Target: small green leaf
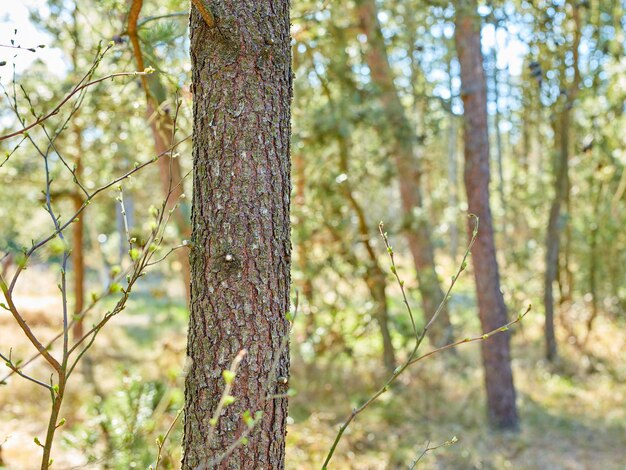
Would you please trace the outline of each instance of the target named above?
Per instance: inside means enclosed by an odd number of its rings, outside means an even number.
[[[223,405],[226,406],[227,406],[234,403],[236,400],[237,399],[233,396],[229,395],[225,395],[223,399]]]
[[[133,249],[129,250],[129,254],[131,258],[132,261],[136,261],[139,258],[140,254],[139,250],[132,248]]]
[[[228,385],[232,384],[236,374],[233,371],[229,370],[224,370],[222,374],[225,381],[227,385]]]
[[[248,409],[243,413],[242,418],[245,424],[250,428],[254,427],[256,421],[252,418],[251,413]]]
[[[121,284],[117,283],[112,283],[110,287],[109,286],[109,291],[112,293],[118,293],[122,291],[122,287]]]

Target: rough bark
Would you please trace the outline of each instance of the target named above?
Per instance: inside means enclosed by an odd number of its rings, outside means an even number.
[[[455,40],[461,70],[462,94],[464,106],[465,163],[464,174],[469,210],[480,218],[480,232],[473,250],[472,256],[480,320],[483,332],[495,329],[507,322],[506,306],[501,292],[489,198],[489,146],[486,83],[480,39],[480,20],[476,13],[476,0],[458,0],[457,4]],[[518,416],[516,406],[516,397],[510,360],[510,336],[505,331],[481,343],[489,422],[494,427],[504,429],[515,429],[518,425]],[[468,225],[473,230],[473,222]]]
[[[430,225],[426,216],[420,213],[423,206],[421,190],[421,172],[416,154],[416,136],[400,100],[395,84],[379,22],[375,0],[359,0],[357,11],[360,28],[367,37],[368,43],[366,58],[372,82],[378,87],[383,108],[391,134],[390,150],[393,155],[399,182],[403,214],[405,219],[405,233],[415,265],[423,309],[427,320],[433,315],[444,296],[435,268],[434,249],[432,242]],[[452,330],[447,308],[443,309],[439,319],[431,328],[431,337],[438,346],[448,343],[452,337]]]
[[[194,103],[193,150],[194,174],[193,182],[191,270],[192,274],[191,309],[187,354],[191,364],[186,379],[183,469],[195,469],[217,461],[216,468],[241,469],[283,469],[284,461],[289,355],[285,344],[289,329],[286,317],[289,308],[290,230],[289,226],[290,170],[289,154],[291,83],[289,16],[289,0],[213,0],[206,6],[215,20],[210,26],[194,6],[190,18],[192,74]],[[210,439],[210,421],[225,387],[222,375],[240,351],[246,349],[247,353],[238,371],[231,394],[237,400],[224,410]],[[228,456],[228,448],[248,429],[241,416],[246,412],[263,411],[263,417],[248,437],[248,445],[239,445]]]

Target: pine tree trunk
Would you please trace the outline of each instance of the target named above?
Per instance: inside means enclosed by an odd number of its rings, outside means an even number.
[[[400,187],[400,193],[405,221],[406,236],[415,265],[423,309],[427,322],[436,311],[444,296],[435,268],[434,252],[429,221],[424,213],[416,215],[423,207],[421,183],[421,172],[418,161],[415,157],[415,144],[416,136],[407,117],[394,83],[394,79],[377,16],[376,0],[359,0],[357,13],[361,29],[368,39],[366,58],[373,82],[379,89],[380,96],[391,134],[390,150],[394,158]],[[443,308],[438,320],[431,328],[431,336],[436,345],[440,346],[448,343],[452,338],[452,330],[447,308]]]
[[[480,19],[476,13],[476,0],[458,0],[457,5],[455,39],[460,65],[464,108],[465,162],[464,174],[469,210],[480,218],[480,230],[472,255],[480,319],[483,332],[495,329],[507,322],[507,311],[501,291],[495,248],[493,225],[489,200],[489,147],[486,84],[480,38]],[[505,332],[494,336],[481,344],[486,387],[489,422],[494,427],[504,429],[515,429],[518,425],[515,391],[510,360],[510,335]],[[474,228],[471,221],[470,231]]]
[[[183,469],[212,468],[245,469],[283,469],[284,464],[289,356],[287,347],[290,274],[290,234],[289,219],[290,173],[289,146],[290,136],[291,68],[289,0],[215,0],[203,3],[208,9],[204,16],[193,6],[191,17],[191,51],[194,94],[193,160],[194,164],[191,267],[192,281],[188,351],[190,366],[186,379]],[[237,400],[224,410],[212,434],[210,422],[224,388],[222,373],[242,349],[248,351],[236,376],[231,394]],[[239,445],[230,453],[229,448],[249,429],[241,416],[249,410],[253,417],[258,410],[263,412],[262,418],[250,434],[246,445]]]

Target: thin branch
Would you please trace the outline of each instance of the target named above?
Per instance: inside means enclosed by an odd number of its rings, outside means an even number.
[[[2,141],[25,133],[34,127],[45,121],[51,117],[59,113],[61,109],[71,98],[84,89],[95,85],[107,80],[119,77],[134,76],[141,76],[148,75],[153,72],[149,71],[123,72],[113,73],[95,80],[90,81],[74,88],[53,110],[42,117],[39,118],[34,122],[26,126],[19,130],[0,136],[0,141]]]
[[[177,413],[174,419],[168,428],[165,434],[162,439],[158,439],[157,442],[158,451],[156,460],[154,470],[158,470],[159,464],[161,460],[162,450],[166,442],[174,427],[184,411],[184,406]],[[149,468],[152,470],[152,467]]]
[[[0,358],[5,361],[6,366],[14,372],[23,378],[32,382],[47,389],[47,390],[51,390],[52,388],[50,385],[39,380],[29,376],[23,373],[17,364],[13,363],[10,357],[11,356],[7,357],[0,353]],[[4,384],[3,380],[0,384]]]
[[[454,437],[447,441],[441,444],[431,447],[430,446],[430,439],[427,443],[421,454],[414,460],[408,470],[414,470],[423,457],[429,452],[436,450],[442,447],[446,447],[454,444],[459,441],[455,435]]]
[[[468,338],[434,350],[416,359],[417,352],[424,339],[429,328],[436,319],[448,300],[451,292],[461,274],[467,267],[467,260],[478,235],[478,217],[473,214],[468,215],[475,218],[475,226],[472,236],[456,274],[452,277],[450,285],[445,296],[430,320],[416,340],[412,351],[402,365],[397,368],[383,386],[362,404],[353,410],[346,420],[340,427],[322,466],[323,470],[327,469],[330,461],[344,433],[354,419],[385,393],[402,373],[412,364],[434,354],[464,343],[486,340],[492,335],[502,331],[506,331],[508,327],[520,321],[529,312],[530,308],[515,320],[492,331],[475,338]],[[379,228],[390,258],[393,272],[403,293],[404,282],[398,276],[393,255],[393,250],[390,245],[381,221]],[[410,305],[407,310],[411,316]]]

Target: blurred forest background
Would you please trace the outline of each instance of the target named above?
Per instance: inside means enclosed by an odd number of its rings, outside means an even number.
[[[479,3],[473,25],[482,29],[481,51],[486,79],[491,179],[490,196],[502,294],[511,320],[533,305],[522,321],[510,329],[512,366],[519,418],[519,432],[496,431],[488,426],[481,352],[493,339],[465,345],[417,364],[398,379],[398,385],[355,420],[337,449],[332,468],[408,468],[426,447],[449,443],[421,458],[419,467],[455,469],[623,469],[626,461],[626,112],[625,2],[621,0],[495,0]],[[62,331],[60,281],[73,313],[88,312],[73,327],[78,338],[124,295],[115,280],[140,255],[131,247],[149,245],[158,214],[171,209],[168,225],[163,228],[156,258],[171,254],[140,278],[123,311],[104,327],[67,388],[52,468],[146,468],[156,459],[156,438],[165,434],[183,405],[189,267],[184,242],[189,236],[191,149],[192,120],[187,0],[148,1],[134,14],[127,0],[1,1],[0,76],[4,95],[0,115],[0,135],[6,135],[54,109],[95,65],[94,79],[121,72],[155,72],[104,80],[75,95],[63,111],[49,119],[52,138],[41,127],[0,142],[0,271],[7,278],[23,267],[24,251],[55,229],[48,208],[63,219],[82,207],[87,195],[167,151],[174,141],[158,132],[158,121],[176,122],[178,145],[173,153],[99,193],[65,234],[73,248],[60,279],[65,250],[53,242],[31,256],[12,294],[31,328],[47,343]],[[379,388],[412,348],[414,332],[378,226],[383,220],[418,328],[425,326],[458,270],[471,236],[464,179],[464,92],[455,38],[455,16],[462,12],[448,1],[398,0],[363,1],[299,0],[291,2],[294,101],[292,107],[292,298],[299,300],[291,341],[291,381],[287,443],[287,468],[319,468],[344,417]],[[0,313],[0,352],[9,366],[0,372],[0,468],[37,468],[48,410],[48,391],[17,375],[12,365],[37,353],[4,305]],[[458,279],[425,351],[452,341],[481,335],[472,262]],[[179,468],[181,425],[177,420],[163,449],[162,468]],[[46,381],[50,368],[38,359],[19,367]],[[408,205],[400,190],[417,186],[418,198]]]

